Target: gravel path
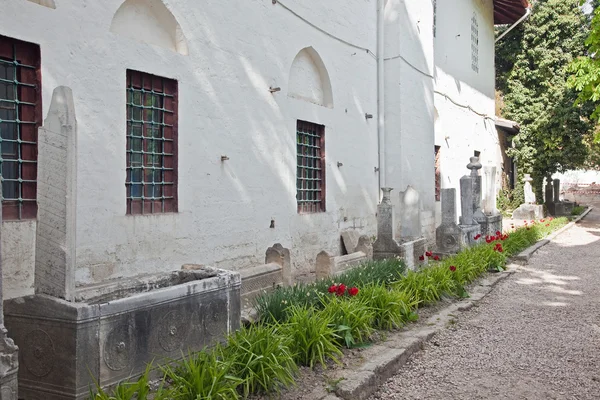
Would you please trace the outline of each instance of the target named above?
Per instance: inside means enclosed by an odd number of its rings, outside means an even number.
[[[533,256],[528,266],[520,267],[517,272],[497,286],[492,293],[471,310],[457,316],[459,321],[437,335],[370,399],[600,399],[600,210],[596,207],[581,223],[561,235]]]

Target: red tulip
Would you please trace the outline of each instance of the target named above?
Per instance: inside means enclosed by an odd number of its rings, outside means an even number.
[[[434,262],[435,261],[439,261],[440,259],[440,257],[436,255],[436,256],[433,257]]]
[[[419,258],[420,261],[424,261],[425,260],[425,256],[421,255]]]
[[[351,296],[355,296],[359,293],[359,289],[355,287],[352,287],[352,288],[348,290],[349,295]]]
[[[456,271],[456,267],[455,266],[451,266],[449,267],[450,271],[455,272]]]
[[[429,251],[426,251],[425,255],[428,257],[432,257],[433,253]]]
[[[328,290],[329,293],[336,293],[337,289],[337,286],[335,285],[333,285],[329,287]]]
[[[345,294],[347,286],[343,284],[341,284],[337,287],[336,294],[338,296],[343,296]]]

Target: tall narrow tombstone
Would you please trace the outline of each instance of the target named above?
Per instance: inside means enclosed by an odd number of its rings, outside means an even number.
[[[418,191],[409,185],[405,191],[400,193],[400,200],[401,208],[400,212],[401,218],[401,236],[404,238],[413,238],[421,236],[420,196]]]
[[[525,174],[524,179],[524,186],[525,204],[535,204],[536,202],[536,198],[531,183],[533,180],[530,175],[531,174]]]
[[[554,179],[553,182],[553,199],[554,203],[559,203],[560,201],[560,180],[558,179]]]
[[[460,179],[461,201],[461,210],[460,225],[472,225],[475,223],[473,219],[473,180],[471,176],[464,176]]]
[[[3,283],[2,274],[2,261],[0,256],[0,400],[17,400],[18,396],[18,383],[17,379],[18,369],[18,349],[13,340],[8,337],[8,333],[4,324],[3,293],[2,287]],[[0,205],[0,243],[1,241],[2,213],[2,208]],[[1,184],[0,183],[0,200],[2,197]]]
[[[522,219],[527,220],[533,220],[543,218],[543,206],[535,204],[536,202],[536,198],[531,183],[533,180],[529,174],[525,174],[524,182],[525,203],[520,205],[520,207],[515,210],[512,215],[513,219],[520,220]]]
[[[484,205],[484,211],[486,215],[498,215],[499,213],[496,204],[496,181],[497,167],[484,166],[484,171],[486,186],[485,184],[486,190]]]
[[[545,195],[545,204],[549,214],[554,215],[556,215],[555,214],[554,191],[552,182],[550,178],[546,178]]]
[[[442,224],[436,229],[436,242],[437,252],[444,254],[451,254],[456,253],[466,246],[466,237],[464,233],[457,224],[456,205],[456,189],[453,188],[449,189],[441,189]]]
[[[45,294],[72,301],[75,295],[76,231],[77,141],[77,126],[73,99],[71,89],[60,85],[54,90],[48,115],[39,131],[38,146],[38,177],[37,181],[38,199],[38,208],[36,241],[35,290],[37,294]]]
[[[471,157],[470,162],[467,166],[470,171],[470,175],[473,181],[473,212],[474,218],[479,218],[483,217],[482,204],[482,178],[479,174],[479,171],[482,167],[478,157]]]
[[[377,209],[377,222],[378,228],[377,238],[373,246],[373,259],[384,259],[399,256],[403,256],[403,250],[395,239],[395,233],[394,208],[391,202],[391,194],[392,188],[382,188],[383,194],[382,200]]]

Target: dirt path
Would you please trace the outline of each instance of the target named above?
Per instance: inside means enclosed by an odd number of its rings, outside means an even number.
[[[458,316],[458,322],[434,337],[431,342],[391,379],[370,399],[600,399],[600,208],[595,208],[581,223],[564,233],[533,256],[528,266],[520,267],[516,273],[502,283],[475,308]]]

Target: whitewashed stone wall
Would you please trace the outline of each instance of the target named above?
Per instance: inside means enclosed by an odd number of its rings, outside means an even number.
[[[138,24],[168,19],[160,9],[135,17],[128,32],[114,26],[113,19],[123,0],[56,2],[55,10],[26,0],[4,1],[0,21],[0,33],[41,45],[44,117],[48,112],[52,91],[63,84],[72,88],[79,126],[77,206],[77,283],[85,284],[109,278],[176,269],[185,263],[202,263],[236,270],[262,264],[265,250],[276,241],[291,249],[297,273],[308,272],[320,250],[340,254],[340,231],[355,227],[368,236],[376,233],[375,212],[378,199],[376,121],[365,119],[365,113],[376,114],[376,61],[371,55],[333,39],[272,1],[227,1],[213,4],[170,0],[164,2],[180,27],[189,55],[182,55],[171,23],[159,32],[162,40],[141,41],[140,32],[153,32]],[[179,80],[179,214],[127,217],[125,195],[125,83],[126,69],[138,70]],[[297,118],[325,125],[327,161],[327,213],[298,216],[295,201],[296,124]],[[286,0],[284,4],[315,25],[344,40],[374,50],[376,46],[376,9],[374,0],[310,3],[297,0]],[[312,47],[321,58],[330,78],[334,108],[329,108],[287,96],[292,61],[303,48]],[[7,293],[31,292],[35,244],[26,239],[4,247],[3,259],[20,261],[6,267],[6,271],[22,270],[23,279],[14,278]],[[36,223],[5,223],[4,237],[32,238]],[[282,91],[271,94],[268,87],[280,87]],[[221,162],[221,155],[229,156],[229,161]],[[275,220],[275,229],[269,228],[271,219]]]
[[[499,184],[502,167],[502,158],[496,129],[493,120],[482,117],[475,112],[491,117],[495,115],[495,83],[493,5],[492,0],[455,0],[451,1],[437,0],[437,34],[435,40],[435,90],[447,96],[435,93],[435,144],[441,147],[441,162],[442,188],[459,188],[459,178],[468,173],[466,166],[476,150],[481,153],[481,163],[485,166],[497,166]],[[479,37],[479,72],[473,71],[471,61],[471,18],[477,14]],[[438,202],[436,216],[437,224],[441,223],[441,210]],[[461,107],[452,102],[465,106],[470,106],[472,110]]]
[[[295,275],[309,273],[319,252],[340,254],[340,232],[352,228],[370,236],[376,233],[376,209],[379,198],[377,166],[377,118],[365,119],[365,114],[377,115],[376,33],[377,17],[376,0],[315,1],[283,0],[283,5],[267,0],[204,2],[189,0],[127,0],[33,1],[5,0],[0,18],[0,34],[40,44],[42,57],[43,113],[46,117],[54,88],[64,85],[72,89],[78,124],[76,284],[83,285],[107,279],[177,269],[184,263],[198,263],[238,270],[263,264],[265,249],[277,242],[290,249]],[[454,107],[433,93],[435,88],[493,115],[493,33],[490,0],[481,10],[480,75],[470,75],[470,17],[479,0],[438,1],[438,35],[434,52],[432,4],[424,0],[387,0],[386,5],[386,161],[388,186],[395,187],[393,201],[398,206],[400,193],[410,185],[419,192],[422,210],[421,221],[423,235],[434,238],[434,144],[442,145],[443,187],[455,187],[473,149],[482,151],[484,165],[497,156],[492,154],[491,130],[483,131],[482,119]],[[126,216],[125,81],[127,68],[178,80],[179,88],[179,189],[178,214]],[[325,125],[327,168],[327,213],[298,215],[296,207],[296,123],[298,119]],[[2,257],[4,261],[8,298],[33,292],[36,222],[4,222]],[[434,135],[435,106],[440,117]],[[290,79],[296,57],[296,81]],[[443,138],[450,135],[448,149]],[[271,94],[269,87],[282,89]]]

